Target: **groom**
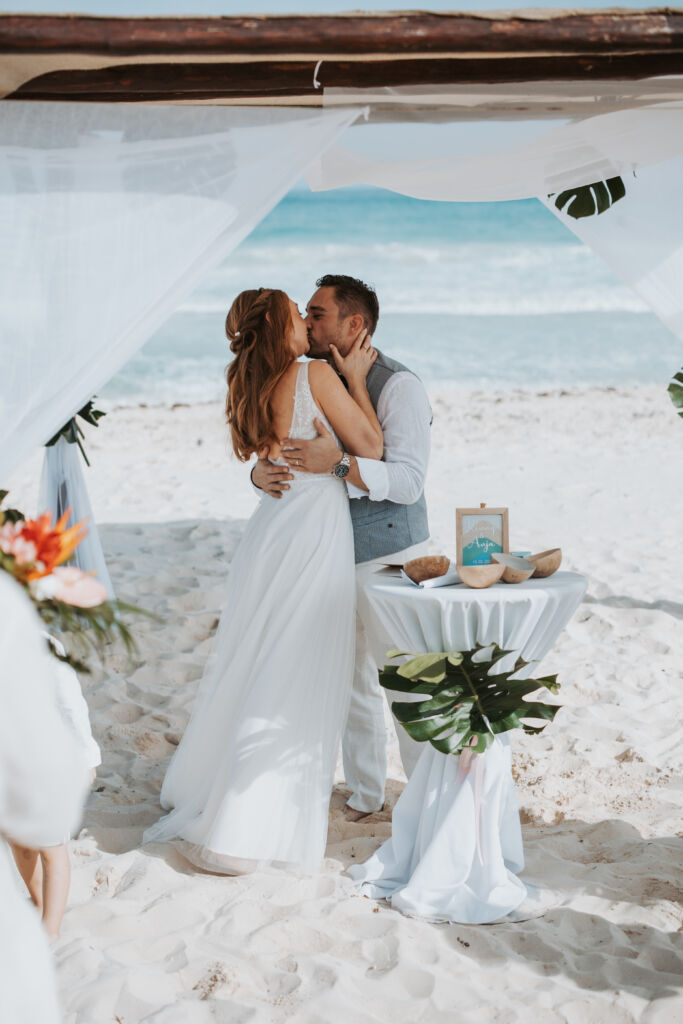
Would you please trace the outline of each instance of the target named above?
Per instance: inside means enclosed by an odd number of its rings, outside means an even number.
[[[367,389],[385,436],[382,462],[339,453],[335,440],[319,419],[316,423],[318,437],[309,441],[288,439],[283,449],[283,458],[296,460],[297,469],[318,473],[327,471],[346,476],[354,534],[357,587],[357,639],[353,688],[342,749],[345,778],[351,792],[346,809],[347,820],[357,821],[383,807],[386,777],[386,736],[383,699],[377,673],[394,641],[382,631],[364,593],[364,584],[384,562],[402,563],[424,552],[429,534],[424,488],[430,449],[431,408],[422,382],[403,365],[380,352],[367,377]],[[366,330],[369,338],[374,335],[380,311],[375,291],[361,281],[345,275],[327,275],[317,280],[317,289],[307,305],[309,357],[327,359],[343,378],[344,364],[359,336]],[[274,497],[281,497],[292,477],[285,467],[275,465],[260,457],[252,472],[252,483]],[[397,731],[404,769],[409,776],[421,750],[397,724]]]

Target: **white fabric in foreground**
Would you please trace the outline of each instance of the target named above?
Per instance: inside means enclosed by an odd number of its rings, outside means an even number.
[[[68,442],[61,436],[55,444],[45,449],[43,466],[40,483],[38,513],[51,512],[54,523],[67,509],[71,509],[68,526],[86,520],[88,532],[74,552],[73,559],[76,565],[85,572],[94,571],[97,579],[106,587],[109,600],[114,600],[115,596],[93,515],[81,463],[81,455],[77,445]]]
[[[74,741],[81,753],[88,772],[102,764],[101,750],[94,738],[91,729],[88,706],[83,694],[77,673],[68,663],[55,659],[55,691],[57,704],[62,718],[70,730]],[[67,652],[61,642],[46,632],[44,637],[62,658]]]
[[[56,705],[54,669],[56,662],[47,649],[39,620],[21,588],[4,573],[0,573],[0,707],[0,834],[35,849],[58,842],[78,823],[87,781],[82,757]],[[5,840],[0,837],[0,1020],[13,1024],[57,1024],[61,1019],[52,962],[45,935],[36,913],[18,889]]]
[[[471,758],[441,754],[428,743],[394,810],[391,836],[365,864],[351,866],[349,873],[366,895],[387,899],[406,914],[463,923],[488,923],[516,909],[525,897],[525,887],[514,875],[523,868],[521,833],[511,772],[509,740],[503,735],[482,755]],[[519,585],[498,584],[484,591],[473,591],[462,586],[424,591],[400,582],[370,582],[365,589],[373,609],[398,646],[409,651],[470,650],[478,643],[498,643],[502,648],[521,653],[526,660],[538,661],[545,655],[580,603],[587,581],[576,573],[559,573],[547,580],[531,580]],[[519,678],[532,676],[538,666],[531,664],[517,674]]]
[[[0,102],[0,283],[0,480],[7,477],[34,448],[44,443],[108,380],[183,300],[202,276],[239,244],[299,178],[308,164],[357,116],[357,111],[337,111],[117,104],[22,103]]]

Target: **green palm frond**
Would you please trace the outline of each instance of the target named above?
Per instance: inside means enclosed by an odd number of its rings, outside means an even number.
[[[89,401],[46,442],[45,447],[52,447],[62,437],[69,443],[77,444],[88,468],[90,464],[81,440],[85,436],[76,418],[78,416],[91,425],[97,427],[99,419],[106,415],[104,411],[94,408],[94,398]]]
[[[122,613],[142,615],[158,622],[162,621],[155,614],[133,605],[119,601],[107,601],[98,606],[82,608],[53,599],[34,601],[37,610],[49,632],[63,639],[67,653],[63,656],[53,652],[59,660],[65,661],[77,670],[86,673],[90,673],[89,658],[95,653],[103,664],[107,644],[119,641],[123,646],[130,665],[138,652],[134,636],[122,617]]]
[[[554,204],[558,210],[565,212],[574,219],[578,219],[602,214],[627,194],[623,180],[619,175],[605,181],[601,181],[565,190],[558,194],[555,199]],[[553,197],[553,192],[548,198]]]
[[[0,508],[0,526],[7,522],[13,522],[23,521],[25,518],[24,514],[20,510],[12,508]],[[0,506],[10,491],[0,489]]]
[[[394,702],[391,707],[396,717],[411,737],[419,742],[429,742],[442,753],[460,754],[469,745],[478,753],[484,752],[497,734],[521,727],[526,733],[538,733],[555,717],[560,705],[524,699],[543,687],[556,694],[560,688],[556,676],[516,679],[511,677],[528,664],[519,656],[508,671],[496,671],[496,667],[506,657],[515,653],[493,645],[479,645],[468,652],[442,652],[425,654],[397,651],[388,652],[387,657],[411,656],[411,660],[399,666],[386,664],[379,675],[381,686],[394,691],[427,695],[428,699],[414,702]]]
[[[676,408],[679,416],[683,417],[683,369],[674,375],[667,389],[672,402]]]

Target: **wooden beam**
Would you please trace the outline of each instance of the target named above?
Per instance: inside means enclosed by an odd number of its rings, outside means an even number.
[[[664,76],[683,76],[683,9],[662,8],[639,11],[525,12],[482,14],[417,12],[320,16],[267,16],[208,18],[102,18],[76,15],[54,16],[0,15],[0,95],[19,100],[222,102],[320,104],[324,88],[373,88],[410,86],[487,85],[557,81],[633,81]],[[313,85],[315,68],[321,88]]]
[[[113,66],[100,69],[57,71],[33,78],[15,91],[9,98],[39,100],[123,102],[257,98],[320,97],[323,91],[313,85],[315,62],[280,62],[145,64]],[[325,61],[316,74],[323,88],[405,86],[447,86],[453,84],[496,84],[584,78],[598,80],[615,79],[630,80],[658,75],[683,74],[683,56],[679,54],[642,55],[626,54],[614,56],[594,55],[498,59],[481,58],[393,60],[361,65],[356,61]]]
[[[296,16],[114,18],[77,15],[0,15],[0,53],[81,53],[111,55],[172,54],[281,55],[292,53],[312,55],[374,53],[393,55],[463,53],[499,54],[544,52],[551,53],[587,53],[662,52],[683,48],[683,9],[662,8],[642,10],[474,14],[421,12]]]

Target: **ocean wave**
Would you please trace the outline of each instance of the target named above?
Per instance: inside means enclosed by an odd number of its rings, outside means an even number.
[[[538,316],[577,313],[632,313],[636,314],[649,312],[648,308],[637,295],[626,290],[615,290],[614,294],[606,294],[602,291],[570,294],[545,294],[541,296],[512,295],[502,298],[484,294],[480,296],[467,296],[436,300],[421,295],[383,298],[381,309],[383,314],[474,316]],[[181,306],[178,313],[211,315],[227,313],[226,303],[209,300],[192,300]]]
[[[483,264],[493,262],[501,265],[525,267],[531,265],[547,266],[549,258],[585,262],[596,261],[595,255],[579,242],[570,242],[562,244],[486,242],[456,242],[427,244],[412,242],[374,242],[366,240],[360,245],[331,242],[327,243],[288,243],[284,240],[278,245],[242,245],[215,270],[210,273],[209,278],[218,278],[247,266],[281,268],[293,262],[308,266],[311,262],[385,260],[397,263],[419,264],[452,263]]]
[[[308,299],[321,272],[347,273],[370,282],[377,289],[383,313],[483,316],[530,316],[557,313],[642,313],[648,309],[637,295],[616,279],[603,262],[581,244],[524,244],[480,243],[421,245],[394,242],[352,246],[333,243],[323,245],[299,244],[244,247],[209,276],[180,309],[185,313],[217,314],[226,312],[235,293],[258,284],[281,287],[302,304]]]

